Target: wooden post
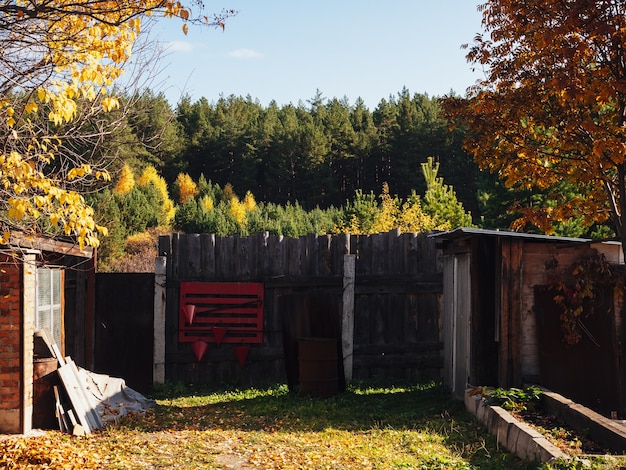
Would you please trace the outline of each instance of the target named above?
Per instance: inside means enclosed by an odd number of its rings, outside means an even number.
[[[522,334],[521,309],[521,286],[523,241],[512,239],[510,240],[501,240],[498,245],[501,249],[501,263],[500,268],[501,272],[500,317],[500,339],[498,385],[503,388],[518,387],[522,386],[521,371],[521,338]]]
[[[166,268],[167,258],[164,256],[158,256],[155,261],[155,276],[154,299],[154,324],[153,333],[154,337],[153,358],[153,383],[165,383],[165,330],[166,308]]]
[[[344,254],[343,279],[342,316],[341,335],[342,333],[342,343],[343,363],[345,380],[348,384],[352,380],[353,366],[354,327],[354,303],[355,281],[355,255]]]
[[[27,250],[22,259],[23,267],[21,284],[22,290],[22,304],[21,325],[12,333],[16,334],[21,330],[22,337],[20,342],[22,346],[21,357],[21,382],[18,388],[22,391],[20,409],[21,414],[20,433],[28,433],[32,428],[33,400],[33,382],[34,334],[36,307],[36,255],[34,250]],[[6,370],[11,369],[8,366]]]
[[[85,266],[87,275],[85,316],[84,323],[84,341],[85,351],[84,360],[87,369],[93,370],[94,366],[95,344],[95,332],[96,280],[97,252],[96,250]]]

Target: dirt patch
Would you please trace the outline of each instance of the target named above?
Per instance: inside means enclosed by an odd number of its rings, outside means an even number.
[[[215,450],[217,453],[213,456],[222,469],[227,470],[257,470],[261,468],[253,465],[249,463],[249,458],[245,451],[242,452],[241,443],[232,438],[228,438],[218,444]]]

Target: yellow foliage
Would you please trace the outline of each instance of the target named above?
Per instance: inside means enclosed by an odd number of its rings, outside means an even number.
[[[229,201],[229,211],[235,220],[240,226],[245,227],[247,224],[247,213],[244,204],[240,202],[237,196],[233,196]]]
[[[159,225],[164,226],[168,226],[174,217],[176,210],[174,203],[170,198],[165,179],[159,175],[154,167],[148,165],[144,170],[136,183],[141,186],[152,185],[156,188],[160,196],[161,210],[161,214],[159,214]]]
[[[338,227],[336,231],[358,235],[363,234],[372,234],[386,232],[396,229],[406,233],[411,232],[421,233],[435,229],[444,230],[451,228],[449,222],[444,223],[437,227],[431,216],[424,213],[422,209],[420,198],[415,195],[404,202],[396,196],[392,197],[389,192],[389,187],[387,183],[383,183],[382,192],[379,197],[380,201],[380,205],[375,209],[373,222],[368,226],[356,215],[352,215],[349,223],[345,226]]]
[[[149,231],[139,233],[130,235],[126,239],[126,245],[125,249],[126,253],[132,254],[136,254],[155,246],[154,234]]]
[[[107,112],[111,111],[115,109],[119,108],[119,102],[117,98],[113,97],[106,97],[102,99],[102,106],[104,111]]]
[[[123,195],[130,193],[133,188],[135,184],[135,180],[133,172],[127,164],[125,164],[122,169],[119,176],[117,184],[114,188],[114,192],[118,194]]]
[[[137,180],[137,184],[144,186],[150,184],[155,181],[159,178],[159,176],[156,170],[153,166],[146,166]]]
[[[23,1],[7,2],[0,15],[5,26],[0,43],[3,49],[0,59],[0,66],[4,74],[4,96],[0,96],[0,126],[6,141],[0,156],[0,234],[16,229],[26,232],[54,234],[60,232],[75,237],[79,245],[98,245],[97,236],[106,232],[105,228],[97,226],[93,220],[93,213],[82,196],[68,188],[79,188],[90,179],[110,180],[107,172],[90,166],[83,161],[61,160],[62,142],[52,134],[56,126],[72,122],[79,116],[77,100],[94,101],[93,111],[109,112],[119,107],[118,98],[108,95],[130,57],[133,45],[141,29],[142,18],[153,13],[190,21],[190,10],[177,0],[135,0],[124,2],[113,0],[68,2],[64,0],[51,0],[44,4]],[[150,181],[162,193],[164,217],[169,221],[174,215],[174,206],[168,196],[165,182],[154,178]],[[132,189],[132,176],[127,173],[116,186],[116,192],[125,193]],[[36,127],[30,116],[38,112],[47,117],[51,125]],[[56,164],[50,165],[55,158],[60,158]]]
[[[214,202],[213,200],[210,196],[207,195],[203,196],[200,202],[201,206],[204,211],[209,212],[214,209]]]
[[[98,246],[97,233],[104,233],[104,228],[96,225],[93,219],[93,209],[86,205],[83,197],[76,192],[58,187],[51,180],[35,169],[31,162],[23,159],[22,155],[16,152],[12,152],[7,155],[0,155],[0,187],[14,195],[5,199],[6,215],[13,225],[23,227],[25,232],[30,227],[35,227],[40,218],[45,217],[53,227],[57,227],[64,233],[68,235],[75,235],[80,246],[89,245]],[[83,168],[77,170],[77,174],[87,170]],[[7,229],[2,231],[8,233]]]
[[[385,182],[382,189],[382,194],[380,195],[381,205],[379,212],[377,213],[372,226],[371,233],[375,233],[386,232],[397,227],[397,221],[400,210],[398,206],[398,202],[397,198],[392,198],[389,193],[389,188],[387,183]]]
[[[187,200],[195,198],[198,194],[198,188],[196,184],[190,176],[186,173],[179,173],[175,182],[175,185],[178,190],[179,198],[179,204],[184,204]]]
[[[436,226],[431,216],[424,213],[422,209],[420,199],[416,197],[412,200],[406,201],[403,205],[398,217],[398,226],[402,232],[423,232],[433,230],[448,230],[452,228],[450,222],[447,221],[439,226]]]
[[[257,205],[255,199],[253,195],[250,191],[247,191],[243,202],[244,207],[247,212],[252,212],[256,209]]]
[[[92,172],[90,165],[86,164],[83,164],[78,167],[73,168],[68,171],[67,178],[70,182],[75,179],[84,177],[91,174]]]

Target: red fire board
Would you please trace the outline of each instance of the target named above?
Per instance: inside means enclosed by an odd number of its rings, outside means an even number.
[[[214,334],[214,328],[222,328],[226,331],[220,342],[227,343],[263,343],[263,307],[264,287],[262,283],[218,283],[196,282],[180,282],[179,342],[194,342],[200,340],[209,343],[219,342]],[[187,322],[186,308],[191,305],[195,306],[195,314],[191,323]]]

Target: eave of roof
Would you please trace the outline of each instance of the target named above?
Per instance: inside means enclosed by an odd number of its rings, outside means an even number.
[[[26,235],[18,233],[12,233],[8,245],[19,248],[37,250],[43,252],[50,252],[64,255],[68,255],[86,258],[92,258],[94,254],[94,248],[87,246],[81,247],[76,243],[53,238]]]
[[[475,235],[504,237],[511,238],[519,238],[531,241],[537,241],[563,243],[589,243],[593,240],[584,238],[562,237],[525,233],[502,230],[497,230],[474,228],[458,228],[450,231],[433,233],[428,236],[434,238],[438,241],[446,241]]]

